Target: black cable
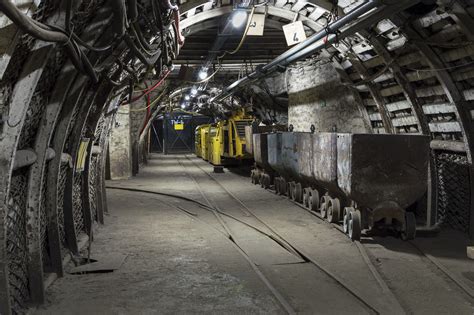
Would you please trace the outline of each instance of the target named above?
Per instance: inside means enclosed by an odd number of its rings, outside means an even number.
[[[128,4],[129,18],[132,23],[134,23],[137,21],[138,17],[137,1],[135,0],[127,0]]]
[[[66,32],[69,33],[71,32],[71,22],[72,4],[72,0],[66,0],[66,15],[65,20],[66,28]]]
[[[114,22],[115,30],[119,37],[122,37],[126,32],[127,27],[126,16],[126,10],[125,5],[123,0],[112,0],[111,6],[114,14]]]

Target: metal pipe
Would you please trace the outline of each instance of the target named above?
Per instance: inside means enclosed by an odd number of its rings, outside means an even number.
[[[335,33],[349,23],[375,8],[383,2],[380,0],[369,0],[369,1],[359,6],[340,19],[332,23],[324,29],[308,38],[304,42],[300,43],[282,54],[269,63],[259,69],[228,86],[225,90],[209,101],[214,102],[212,101],[221,100],[230,95],[236,88],[249,82],[253,79],[257,79],[274,71],[280,66],[285,66],[296,60],[313,53],[319,49],[324,48],[329,43],[335,39],[335,35],[330,36],[331,34]],[[317,42],[324,38],[325,36],[329,36],[327,42],[317,44]]]

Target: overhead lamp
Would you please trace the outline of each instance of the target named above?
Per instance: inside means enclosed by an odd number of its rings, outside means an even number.
[[[207,77],[207,71],[205,70],[201,70],[198,74],[199,79],[202,80],[206,79]]]
[[[185,109],[186,105],[185,103],[181,103],[181,108],[184,109]]]
[[[185,100],[188,101],[190,100],[190,96],[189,95],[185,95]]]
[[[237,10],[233,13],[232,20],[232,26],[235,28],[240,28],[246,22],[247,18],[247,12],[244,10]]]
[[[197,89],[193,87],[191,90],[191,92],[190,92],[192,96],[195,96],[198,92],[198,90]]]

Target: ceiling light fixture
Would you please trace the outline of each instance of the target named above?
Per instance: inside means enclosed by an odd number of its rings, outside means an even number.
[[[195,96],[198,92],[198,90],[197,89],[193,87],[193,89],[192,87],[190,94],[191,92],[191,95]]]
[[[201,70],[198,75],[199,79],[202,80],[206,79],[207,77],[207,71],[205,70]]]
[[[243,26],[247,19],[247,12],[244,10],[237,10],[233,13],[232,20],[232,26],[235,28],[239,28],[242,26]]]

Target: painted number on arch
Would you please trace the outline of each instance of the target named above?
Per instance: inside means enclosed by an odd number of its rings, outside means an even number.
[[[300,21],[296,21],[296,22],[288,24],[283,26],[283,29],[286,40],[288,46],[291,46],[301,42],[305,40],[306,38],[306,32],[305,34],[303,23]]]
[[[247,35],[252,36],[263,36],[264,31],[265,19],[265,15],[263,14],[254,14],[250,22],[248,32],[247,30]]]

